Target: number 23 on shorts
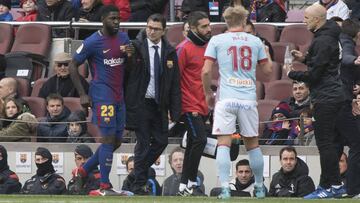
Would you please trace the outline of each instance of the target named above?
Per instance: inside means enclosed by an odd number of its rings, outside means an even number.
[[[101,106],[100,104],[100,123],[98,123],[102,126],[107,126],[111,127],[111,126],[115,125],[115,120],[116,120],[114,116],[115,116],[115,106],[110,104],[111,105],[106,104],[102,104]]]

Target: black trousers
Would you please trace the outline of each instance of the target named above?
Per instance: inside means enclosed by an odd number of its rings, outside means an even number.
[[[202,157],[202,153],[206,145],[207,141],[206,129],[205,124],[205,118],[199,114],[195,116],[191,113],[185,113],[184,116],[185,125],[187,130],[187,147],[185,151],[181,181],[181,183],[186,184],[190,180],[196,183],[197,172],[198,174],[198,169],[201,157]]]
[[[159,108],[154,99],[145,99],[143,106],[141,106],[138,112],[137,118],[138,126],[135,130],[137,141],[135,146],[134,155],[135,153],[134,162],[134,167],[135,179],[133,187],[134,191],[138,190],[146,184],[148,177],[148,170],[151,166],[158,158],[162,153],[167,146],[168,142],[168,127],[167,122],[164,122],[163,115]]]
[[[324,188],[328,188],[332,185],[341,185],[341,180],[339,172],[339,159],[337,151],[337,147],[334,142],[336,135],[335,129],[335,125],[337,120],[337,116],[339,113],[343,104],[342,102],[340,103],[318,103],[314,105],[314,116],[315,120],[314,125],[314,130],[316,142],[319,152],[320,156],[321,172],[320,181],[319,185]]]
[[[342,108],[337,116],[336,127],[336,131],[340,140],[340,141],[336,143],[343,143],[349,146],[348,166],[346,174],[346,187],[348,195],[356,195],[360,193],[360,130],[358,125],[358,121],[356,117],[352,115],[352,110],[351,101],[346,101]],[[339,154],[339,158],[341,156],[342,150]],[[343,147],[339,148],[342,149]]]

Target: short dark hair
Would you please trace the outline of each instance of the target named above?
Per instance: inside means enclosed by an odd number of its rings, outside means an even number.
[[[48,105],[49,101],[52,100],[60,100],[63,106],[64,104],[64,100],[62,96],[59,94],[54,93],[50,94],[50,95],[46,97],[46,105]]]
[[[193,11],[195,12],[191,12],[188,17],[187,20],[189,24],[189,26],[193,26],[195,27],[199,25],[199,20],[209,18],[207,14],[205,12],[201,11]]]
[[[126,162],[126,169],[128,172],[128,165],[129,163],[134,161],[134,156],[130,156],[130,158],[129,156]]]
[[[300,114],[306,114],[308,118],[309,116],[311,118],[313,115],[312,109],[310,107],[306,107],[302,109],[301,108]]]
[[[101,10],[101,17],[102,19],[108,16],[110,12],[116,12],[120,13],[119,9],[115,6],[113,5],[105,5],[107,6],[103,6]]]
[[[328,20],[332,20],[336,22],[343,22],[344,21],[341,17],[337,16],[334,16]]]
[[[305,82],[295,80],[294,79],[292,83],[293,85],[296,84],[305,84],[306,87],[309,88],[309,84]]]
[[[156,13],[148,17],[147,22],[147,24],[150,20],[156,22],[160,22],[162,25],[163,29],[167,28],[166,27],[166,21],[165,17],[162,14]]]
[[[251,26],[252,30],[255,31],[255,27],[253,23],[249,20],[247,20],[246,22],[246,26],[247,25]]]
[[[168,159],[170,166],[172,161],[172,156],[175,152],[184,153],[184,149],[180,148],[182,147],[177,147],[175,148],[174,148],[168,156]]]
[[[285,151],[289,152],[293,152],[295,155],[295,157],[297,157],[297,153],[295,148],[291,146],[287,146],[283,148],[282,148],[279,153],[280,159],[281,160],[283,152]]]
[[[243,160],[239,160],[236,164],[236,170],[237,170],[239,166],[250,166],[250,164],[248,160],[246,159],[241,159]]]
[[[360,27],[358,23],[350,19],[347,19],[343,21],[342,26],[342,32],[348,35],[352,38],[355,38],[359,32],[360,31]]]

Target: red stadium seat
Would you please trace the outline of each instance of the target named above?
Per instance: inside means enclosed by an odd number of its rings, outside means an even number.
[[[268,82],[278,80],[282,79],[281,78],[281,73],[282,75],[280,64],[276,62],[273,62],[272,71],[271,75],[269,76],[265,76],[259,68],[259,71],[257,67],[256,72],[256,80],[259,81],[264,82]]]
[[[38,97],[22,97],[28,104],[30,108],[33,115],[35,115],[36,118],[44,117],[46,114],[46,103],[45,99]]]
[[[303,22],[304,16],[304,10],[294,9],[287,11],[287,17],[285,21],[285,22],[289,22],[294,23]]]
[[[299,49],[301,52],[305,53],[308,49],[312,41],[313,37],[313,33],[312,33],[308,30],[304,24],[292,24],[294,25],[289,25],[284,27],[281,33],[279,41],[282,42],[286,42],[295,44]]]
[[[72,97],[63,97],[65,106],[69,108],[71,112],[74,112],[78,110],[83,110],[83,109],[80,103],[80,98]]]
[[[263,24],[255,24],[255,30],[259,35],[260,36],[266,39],[270,42],[276,42],[278,38],[278,30],[276,26],[275,25]]]
[[[13,41],[14,36],[13,29],[12,25],[3,23],[0,23],[0,54],[2,54],[2,55],[9,52],[11,48]]]
[[[211,32],[212,36],[213,36],[224,33],[224,32],[227,28],[225,24],[211,24]]]
[[[166,33],[166,37],[172,46],[175,47],[182,41],[185,39],[183,35],[183,24],[175,24],[168,28],[168,29]]]
[[[40,90],[43,85],[47,80],[49,78],[41,78],[37,80],[34,83],[31,94],[32,97],[36,97],[40,95],[39,94]]]
[[[287,98],[292,96],[292,81],[286,80],[279,80],[277,81],[273,81],[266,84],[265,85],[265,99],[268,100],[283,100]]]
[[[16,80],[18,85],[18,89],[17,92],[19,96],[24,97],[29,96],[30,94],[30,83],[28,79],[23,78],[15,77],[15,81]]]
[[[272,43],[271,43],[274,53],[274,61],[280,64],[283,64],[284,62],[284,57],[287,45],[290,49],[291,50],[297,49],[296,48],[295,44],[286,42],[274,42]]]

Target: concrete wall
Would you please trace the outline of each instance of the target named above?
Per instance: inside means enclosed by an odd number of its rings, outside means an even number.
[[[64,177],[67,182],[71,179],[71,170],[75,167],[73,151],[77,145],[76,144],[60,143],[0,143],[8,149],[8,162],[11,169],[15,171],[16,156],[16,152],[32,152],[32,174],[17,173],[22,183],[23,183],[33,175],[36,171],[36,166],[34,163],[34,153],[37,147],[40,146],[48,148],[52,152],[64,152],[64,174],[59,174]],[[318,152],[316,147],[297,147],[298,154],[305,159],[310,169],[310,176],[314,179],[315,185],[319,184],[320,168]],[[217,177],[217,172],[215,160],[209,158],[203,157],[200,165],[200,169],[204,175],[205,179],[204,183],[206,187],[206,193],[208,194],[212,188],[219,185]],[[266,146],[262,148],[263,154],[269,157],[268,167],[270,176],[265,178],[265,182],[266,186],[269,186],[271,176],[279,170],[280,166],[278,153],[281,147],[275,146]],[[114,155],[114,161],[110,177],[110,179],[115,188],[121,188],[122,183],[126,176],[127,175],[117,175],[116,172],[117,161]],[[158,176],[157,179],[161,185],[165,178],[172,174],[171,168],[168,163],[168,154],[172,149],[179,145],[171,144],[166,149],[163,154],[165,155],[165,176]],[[116,153],[133,153],[134,144],[124,144],[121,148],[116,151]],[[238,159],[248,158],[246,152],[242,145]],[[99,144],[88,144],[95,151],[98,145]],[[233,162],[232,172],[235,173],[235,165],[236,161]]]

